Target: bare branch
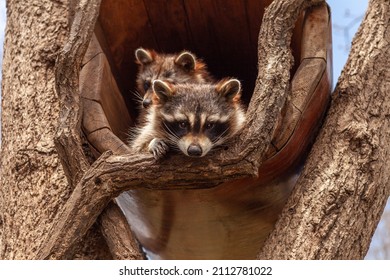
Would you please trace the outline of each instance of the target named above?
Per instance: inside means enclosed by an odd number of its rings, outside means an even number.
[[[290,89],[290,70],[293,64],[293,59],[290,46],[294,26],[297,19],[303,10],[310,6],[319,4],[324,2],[323,0],[299,1],[277,1],[272,2],[265,12],[262,23],[258,40],[258,67],[259,69],[254,92],[247,113],[248,117],[246,126],[241,136],[240,140],[243,155],[247,160],[252,162],[258,167],[261,163],[265,151],[269,144],[275,128],[275,122],[271,120],[276,120],[285,102]]]
[[[74,188],[89,167],[87,159],[83,152],[80,137],[80,130],[82,109],[79,92],[79,73],[80,65],[90,41],[98,15],[101,1],[97,1],[81,2],[77,9],[72,22],[72,29],[70,33],[70,37],[58,57],[56,65],[56,89],[60,99],[61,108],[59,120],[59,125],[55,142],[57,151],[62,162],[63,167],[72,188]],[[115,248],[116,242],[112,242],[108,238],[114,234],[110,232],[111,228],[103,228],[102,231],[104,232],[108,243],[112,244],[111,249],[114,256],[118,255],[113,252],[119,252],[123,248]],[[127,222],[123,216],[116,215],[119,223]],[[125,239],[116,240],[126,244],[126,238],[122,235]],[[105,213],[103,220],[108,219],[109,214]],[[127,240],[131,240],[131,235],[127,235]],[[108,224],[102,221],[103,226]],[[62,254],[61,258],[66,257]],[[48,247],[49,243],[44,246]]]
[[[88,43],[91,39],[96,21],[99,13],[100,4],[101,0],[93,1],[81,1],[78,6],[73,21],[69,39],[61,52],[59,53],[56,64],[56,89],[59,96],[61,109],[59,119],[59,125],[55,141],[57,150],[68,179],[70,179],[70,183],[73,188],[88,168],[89,165],[82,150],[80,135],[81,119],[82,111],[79,92],[79,71],[82,59],[88,47]]]
[[[119,208],[115,203],[111,202],[106,208],[102,214],[99,219],[99,223],[102,224],[103,234],[108,243],[109,247],[114,259],[119,260],[138,260],[145,259],[144,255],[140,253],[141,251],[140,246],[134,236],[130,229],[128,224],[122,212]]]

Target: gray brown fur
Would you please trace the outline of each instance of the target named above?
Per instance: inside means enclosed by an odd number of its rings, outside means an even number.
[[[142,98],[143,107],[147,107],[151,104],[153,91],[152,88],[153,81],[159,79],[174,84],[192,83],[196,84],[201,83],[208,83],[213,82],[213,79],[207,70],[207,68],[204,62],[196,57],[193,53],[186,51],[174,54],[160,54],[153,50],[149,50],[140,48],[135,51],[136,61],[139,66],[136,82],[138,91]]]
[[[179,150],[188,156],[199,157],[205,156],[211,149],[224,143],[236,134],[243,127],[245,119],[245,113],[240,101],[241,85],[237,79],[221,80],[218,84],[182,84],[174,85],[157,79],[152,86],[155,100],[145,115],[145,122],[140,128],[136,130],[134,138],[131,142],[131,147],[135,150],[141,152],[149,151],[157,158],[161,157],[168,151],[168,147]]]

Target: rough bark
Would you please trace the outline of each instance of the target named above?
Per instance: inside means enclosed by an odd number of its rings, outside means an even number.
[[[69,34],[69,28],[67,14],[69,1],[7,1],[7,23],[3,67],[2,98],[2,133],[0,207],[0,259],[35,259],[38,249],[43,243],[53,224],[53,219],[70,196],[71,188],[65,175],[53,140],[56,134],[60,105],[55,88],[54,68],[57,55]],[[101,248],[105,248],[96,232],[83,239],[76,258],[107,258],[107,251],[98,247],[91,249],[89,239],[95,245],[100,243]]]
[[[266,243],[259,258],[272,259],[362,259],[366,254],[373,234],[378,223],[390,192],[389,180],[390,164],[389,126],[390,100],[388,94],[390,87],[390,44],[390,5],[389,1],[371,0],[368,10],[359,30],[354,38],[349,58],[335,89],[331,108],[325,122],[309,157],[303,172],[273,232]]]
[[[126,218],[124,220],[123,217],[124,217],[122,212],[116,204],[110,203],[106,208],[99,218],[99,222],[101,226],[104,236],[107,241],[109,247],[114,259],[121,260],[128,260],[145,259],[145,256],[141,253],[142,251],[138,243],[128,225]]]
[[[90,165],[81,144],[82,142],[80,136],[81,126],[82,104],[78,90],[80,66],[89,43],[91,39],[99,11],[100,5],[100,1],[82,2],[77,5],[71,0],[71,6],[72,28],[70,32],[70,36],[57,58],[55,76],[56,74],[56,89],[60,99],[60,107],[61,107],[57,133],[55,140],[56,148],[60,158],[69,182],[73,189],[77,184]],[[131,233],[125,217],[120,212],[116,204],[112,203],[101,219],[101,229],[108,244],[112,257],[121,258],[142,259],[143,257]],[[72,245],[57,239],[61,243],[61,247],[66,249],[66,253],[57,250],[54,256],[62,256],[62,258],[70,256],[73,250]],[[83,220],[78,216],[78,220],[83,224]],[[117,224],[111,222],[115,217]],[[69,90],[73,90],[69,95]]]
[[[42,236],[46,235],[53,218],[70,193],[63,171],[54,147],[53,138],[57,126],[56,117],[59,111],[59,104],[54,89],[55,85],[53,71],[56,54],[60,49],[67,35],[67,19],[61,15],[67,12],[65,3],[48,1],[31,1],[27,3],[19,1],[7,1],[7,23],[3,67],[2,102],[2,125],[1,192],[0,217],[2,224],[2,231],[0,243],[0,259],[10,259],[33,258],[36,251],[43,241]]]

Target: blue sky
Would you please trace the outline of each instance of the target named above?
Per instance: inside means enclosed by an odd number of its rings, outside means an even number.
[[[367,8],[368,0],[327,0],[327,2],[331,8],[332,17],[333,53],[333,67],[334,85],[335,85],[348,56],[351,41],[358,28]]]

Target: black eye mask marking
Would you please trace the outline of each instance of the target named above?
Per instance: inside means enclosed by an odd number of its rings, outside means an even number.
[[[151,81],[147,80],[145,80],[143,84],[143,88],[145,92],[147,92],[151,86]]]
[[[178,138],[180,138],[187,134],[189,132],[190,128],[188,121],[173,121],[175,122],[164,121],[164,129],[165,129],[167,133],[172,134]]]
[[[210,123],[206,123],[204,127],[204,132],[207,137],[213,142],[217,141],[219,138],[225,136],[228,132],[229,128],[229,124],[226,122],[208,122]]]
[[[165,71],[162,76],[165,78],[171,78],[173,75],[174,74],[172,70],[167,70],[169,71]]]

